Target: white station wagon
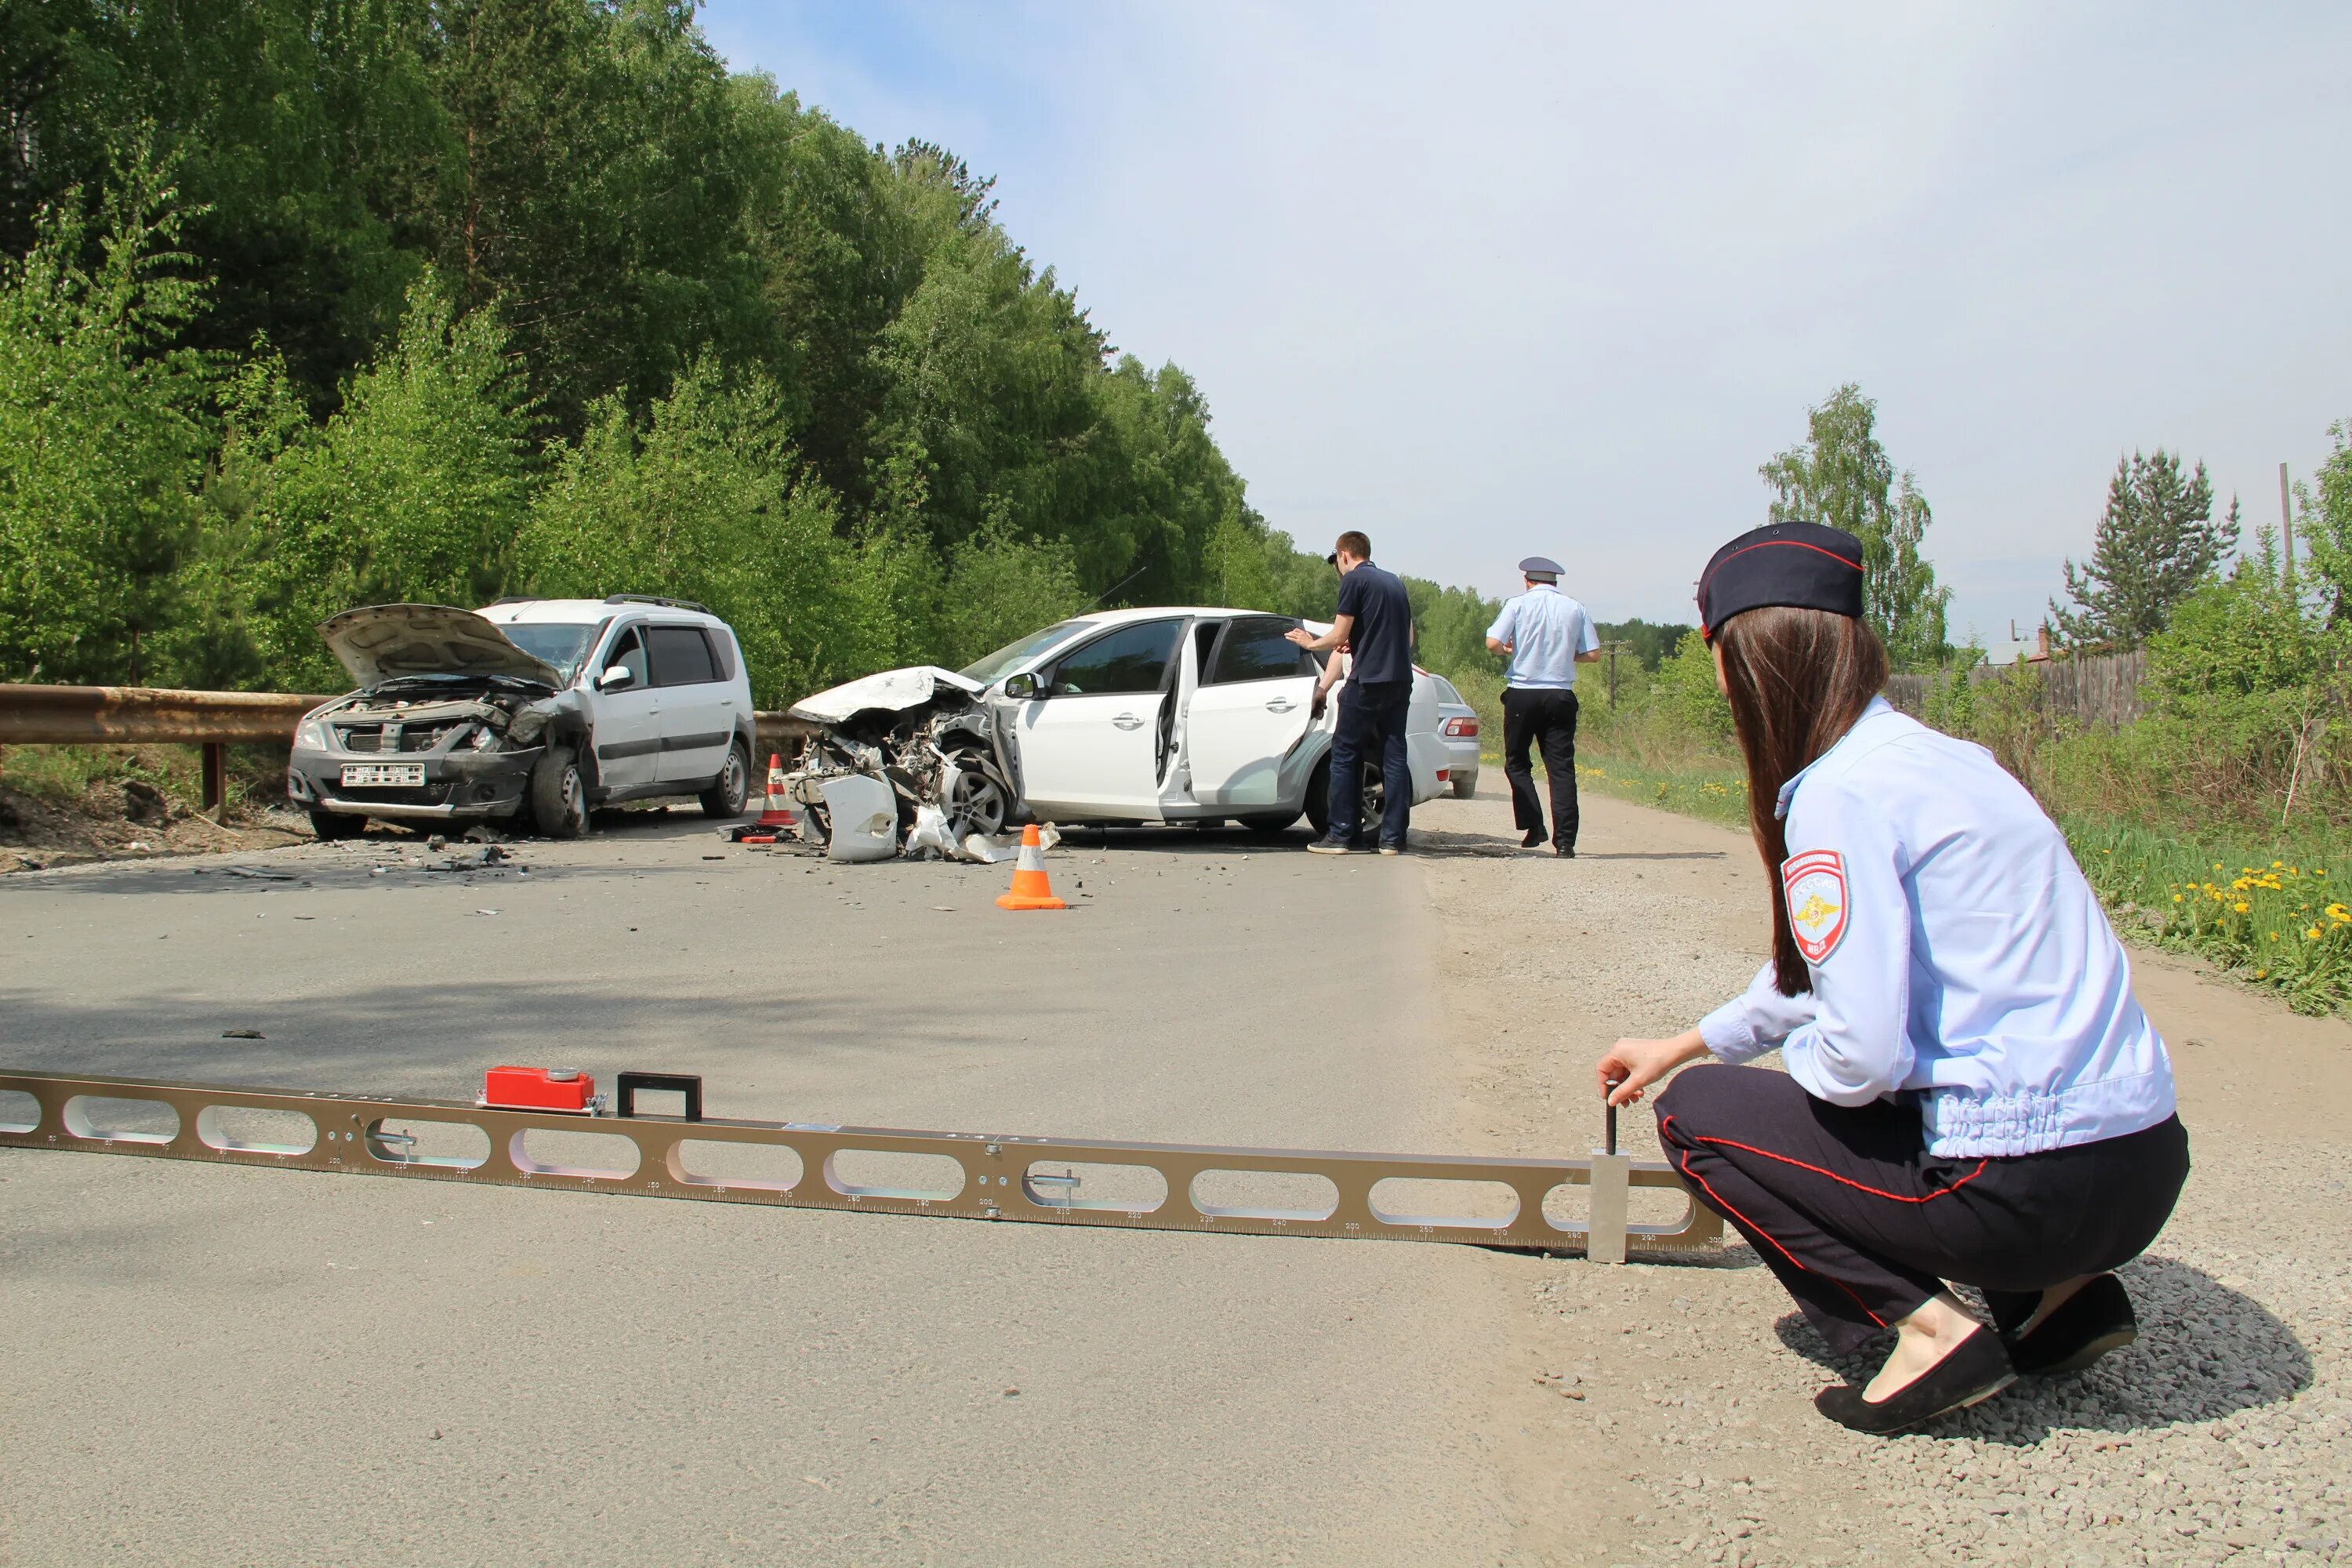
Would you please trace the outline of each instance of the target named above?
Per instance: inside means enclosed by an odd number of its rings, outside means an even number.
[[[1280,833],[1306,816],[1318,833],[1327,827],[1330,744],[1337,700],[1318,717],[1310,712],[1318,662],[1285,637],[1304,621],[1232,608],[1155,607],[1077,616],[1020,639],[959,672],[929,665],[880,673],[805,699],[791,713],[819,726],[790,782],[821,832],[824,781],[853,773],[887,781],[899,801],[902,824],[923,804],[940,806],[955,832],[994,833],[1023,820],[1111,825],[1236,822],[1257,832]],[[1410,787],[1416,805],[1444,792],[1448,757],[1438,730],[1436,685],[1429,675],[1416,673],[1409,711]],[[1374,757],[1366,766],[1366,822],[1377,823],[1385,785]]]

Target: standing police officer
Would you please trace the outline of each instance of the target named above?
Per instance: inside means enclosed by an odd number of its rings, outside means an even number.
[[[1507,602],[1486,636],[1488,650],[1508,656],[1510,661],[1503,700],[1505,769],[1512,794],[1516,825],[1524,831],[1522,847],[1533,847],[1545,841],[1544,812],[1534,785],[1529,755],[1530,742],[1539,747],[1549,782],[1553,844],[1559,858],[1573,858],[1580,820],[1574,770],[1574,738],[1579,705],[1573,690],[1576,665],[1599,659],[1600,645],[1595,626],[1582,604],[1558,590],[1559,563],[1538,555],[1519,563],[1528,592]]]

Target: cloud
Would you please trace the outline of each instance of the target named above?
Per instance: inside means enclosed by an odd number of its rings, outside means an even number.
[[[2352,126],[2335,66],[2352,52],[2352,11],[2324,5],[2263,9],[1950,5],[1816,7],[1038,6],[983,9],[720,2],[704,24],[738,67],[761,66],[873,140],[938,139],[1000,180],[1005,220],[1126,349],[1192,370],[1211,397],[1219,437],[1271,520],[1308,542],[1362,526],[1390,565],[1497,593],[1529,550],[1555,554],[1601,615],[1682,616],[1696,565],[1722,537],[1762,520],[1759,463],[1801,437],[1805,407],[1849,379],[1880,400],[1882,437],[1936,506],[1929,552],[1958,592],[1955,624],[1994,634],[2039,614],[2064,553],[2084,554],[2117,454],[2162,444],[2204,458],[2254,520],[2274,516],[2277,462],[2309,472],[2332,419],[2352,414],[2352,321],[2338,280],[2352,226],[2331,177]]]

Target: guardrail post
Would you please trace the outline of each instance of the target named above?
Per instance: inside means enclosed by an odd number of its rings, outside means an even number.
[[[216,822],[224,821],[226,789],[226,743],[218,742],[202,742],[201,785],[203,813]]]

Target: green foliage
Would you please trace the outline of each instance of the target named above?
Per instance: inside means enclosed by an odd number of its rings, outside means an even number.
[[[2066,593],[2078,607],[2070,611],[2051,601],[2053,623],[2069,642],[2130,648],[2164,630],[2175,608],[2237,544],[2240,515],[2235,499],[2222,524],[2211,521],[2212,490],[2201,461],[2185,480],[2178,456],[2159,448],[2151,458],[2137,453],[2118,461],[2087,565],[2079,569],[2070,558],[2064,564]]]
[[[1634,659],[1644,672],[1656,673],[1664,660],[1673,656],[1695,627],[1687,623],[1650,623],[1639,617],[1617,623],[1596,623],[1596,631],[1604,643],[1622,643],[1621,659]],[[1621,690],[1624,672],[1621,669]]]
[[[529,592],[554,597],[603,597],[619,585],[705,603],[735,628],[759,702],[782,706],[811,689],[888,661],[895,650],[890,607],[853,545],[836,534],[837,505],[822,482],[803,473],[781,427],[774,387],[757,378],[731,390],[709,361],[688,367],[641,430],[616,397],[593,406],[590,426],[579,445],[561,450],[518,544],[518,582]]]
[[[1810,413],[1807,443],[1777,455],[1759,470],[1774,493],[1769,514],[1772,521],[1810,521],[1843,529],[1860,537],[1864,546],[1865,616],[1885,641],[1895,669],[1925,669],[1939,665],[1947,652],[1945,611],[1950,590],[1939,587],[1921,548],[1932,513],[1910,470],[1896,471],[1874,433],[1875,402],[1847,383]]]
[[[2352,421],[2339,421],[2329,427],[2332,452],[2318,472],[2316,489],[2306,483],[2296,486],[2301,538],[2308,542],[2311,562],[2325,595],[2327,616],[2333,625],[2352,620]]]
[[[194,487],[210,438],[205,419],[209,369],[194,352],[170,346],[201,305],[202,289],[184,276],[173,190],[142,148],[109,187],[94,240],[72,199],[38,216],[33,248],[24,259],[0,261],[0,679],[64,682],[152,679],[171,673],[168,641],[182,595],[175,571],[199,524]]]
[[[1722,693],[1712,650],[1696,629],[1685,634],[1671,659],[1661,665],[1655,689],[1657,705],[1675,724],[1708,744],[1727,745],[1733,734],[1729,704]]]
[[[486,312],[460,317],[430,271],[412,289],[399,334],[378,362],[346,385],[341,409],[322,426],[288,427],[289,394],[269,367],[246,384],[245,420],[254,433],[231,449],[223,468],[253,491],[252,631],[268,668],[296,689],[329,689],[344,679],[314,631],[319,621],[352,605],[404,600],[472,605],[503,591],[530,509],[539,464],[530,438],[529,402],[502,328]]]

